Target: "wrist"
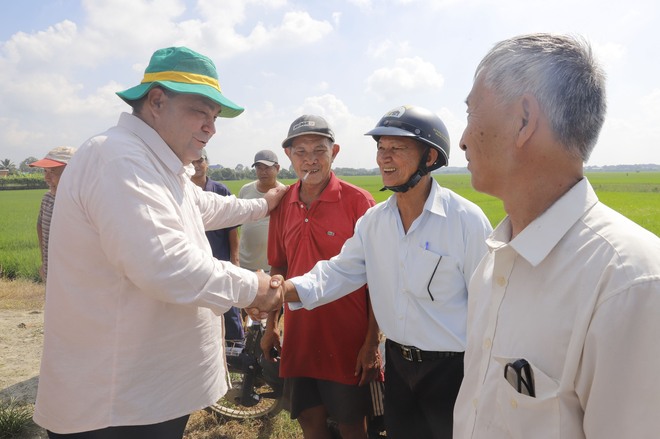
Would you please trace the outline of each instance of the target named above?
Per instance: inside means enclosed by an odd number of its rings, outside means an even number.
[[[295,302],[300,301],[294,284],[289,280],[285,280],[283,284],[283,302]]]

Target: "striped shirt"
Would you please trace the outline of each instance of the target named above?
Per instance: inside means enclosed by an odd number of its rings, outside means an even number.
[[[50,227],[52,215],[55,199],[55,195],[50,192],[45,193],[42,199],[41,205],[37,222],[41,227],[41,239],[40,243],[41,249],[42,261],[44,280],[46,279],[48,263],[48,247]]]

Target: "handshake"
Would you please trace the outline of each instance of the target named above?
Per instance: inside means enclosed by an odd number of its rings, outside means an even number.
[[[256,272],[258,279],[258,289],[257,294],[252,303],[245,309],[253,320],[262,320],[266,318],[270,312],[278,310],[282,307],[286,297],[290,301],[297,299],[297,294],[290,294],[296,290],[290,282],[285,282],[283,276],[279,275],[270,276],[262,272]]]

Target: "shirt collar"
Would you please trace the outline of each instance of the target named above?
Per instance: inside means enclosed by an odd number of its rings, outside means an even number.
[[[435,179],[431,175],[431,189],[424,206],[424,211],[428,211],[433,214],[445,217],[447,216],[445,206],[448,196],[447,194]],[[386,202],[389,209],[391,209],[398,214],[397,198],[396,194],[392,194]]]
[[[179,175],[186,173],[190,174],[190,169],[194,174],[194,168],[192,165],[184,166],[181,161],[155,130],[138,117],[125,112],[120,115],[118,126],[123,127],[141,139],[145,144],[164,165],[174,174]]]
[[[491,251],[504,246],[508,244],[512,248],[532,265],[536,266],[542,262],[563,237],[575,224],[580,218],[598,202],[598,198],[588,180],[584,177],[566,193],[553,204],[542,214],[533,221],[519,234],[511,241],[511,224],[508,216],[499,224],[487,240],[488,245]]]
[[[340,195],[340,188],[341,186],[340,181],[331,170],[330,175],[330,179],[327,185],[324,189],[320,195],[317,200],[325,202],[335,202],[339,201]],[[299,194],[302,182],[300,180],[289,189],[292,191],[291,196],[289,200],[290,203],[299,203],[301,202]]]
[[[212,180],[210,178],[206,177],[204,188],[205,191],[213,191],[214,187]]]

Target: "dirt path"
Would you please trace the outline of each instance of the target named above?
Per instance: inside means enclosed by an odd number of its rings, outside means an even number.
[[[43,310],[30,311],[20,310],[0,310],[0,400],[11,398],[31,404],[35,403],[43,340]],[[20,438],[39,439],[47,438],[46,431],[32,423]]]
[[[43,341],[43,311],[0,310],[0,398],[13,397],[19,400],[34,403],[36,396],[36,392]]]

